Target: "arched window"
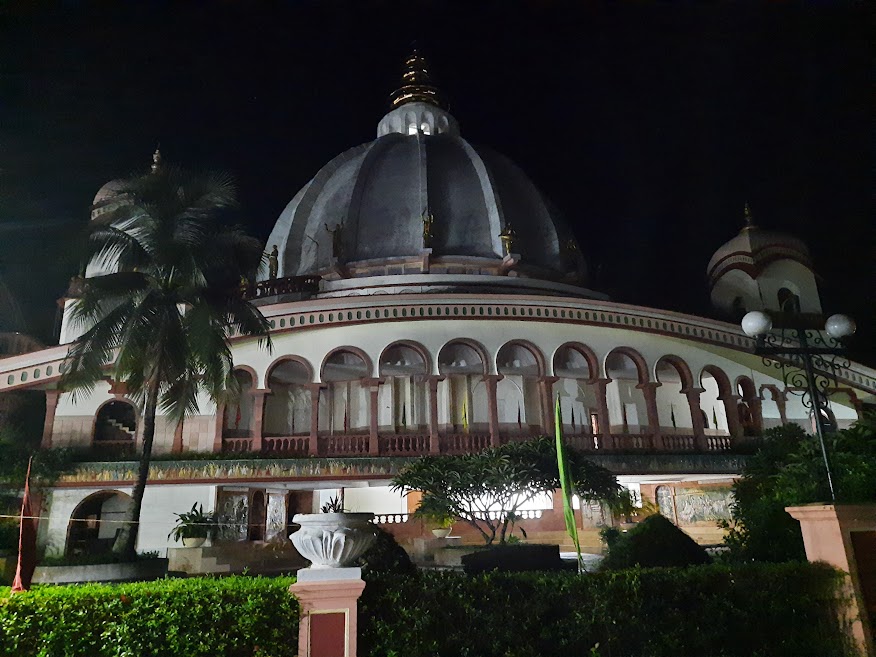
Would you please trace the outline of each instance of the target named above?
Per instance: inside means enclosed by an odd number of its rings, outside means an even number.
[[[553,371],[558,380],[554,386],[554,393],[559,396],[562,415],[564,435],[599,434],[597,409],[598,405],[593,388],[588,382],[597,376],[597,372],[591,372],[591,360],[584,348],[567,344],[556,351],[553,361]]]
[[[379,425],[381,432],[421,432],[427,430],[429,421],[429,406],[425,378],[428,373],[426,361],[420,351],[406,344],[400,343],[388,347],[381,356],[379,366],[379,374],[383,380],[378,401]]]
[[[525,435],[543,433],[543,426],[541,396],[539,389],[539,379],[541,375],[539,360],[532,348],[519,343],[510,343],[503,346],[497,354],[497,371],[503,378],[497,383],[497,411],[500,430],[505,433]]]
[[[226,404],[223,422],[223,438],[250,438],[252,434],[253,406],[253,395],[254,383],[252,375],[245,369],[235,369],[234,374],[239,389],[237,394]]]
[[[684,365],[676,360],[664,357],[658,363],[656,369],[656,378],[661,384],[657,389],[657,399],[658,415],[661,432],[667,434],[693,434],[693,423],[689,399],[682,391],[690,387],[689,375]]]
[[[137,425],[136,411],[131,403],[121,400],[112,400],[100,407],[95,420],[94,431],[94,445],[102,448],[120,451],[129,451],[133,449],[136,441]]]
[[[484,361],[479,350],[464,342],[457,341],[446,344],[441,350],[438,359],[439,373],[446,377],[439,385],[438,414],[439,427],[444,431],[451,432],[487,431],[489,424],[489,414],[487,393],[483,378],[486,372]]]
[[[629,434],[640,434],[648,431],[648,422],[647,407],[643,392],[638,386],[646,379],[647,375],[642,369],[641,362],[637,363],[629,352],[615,350],[608,355],[605,362],[606,375],[611,381],[606,387],[606,401],[608,408],[611,433],[616,435]]]
[[[279,362],[268,373],[267,385],[271,392],[266,400],[263,424],[264,422],[264,437],[284,437],[310,434],[312,407],[310,390],[307,384],[311,383],[311,376],[307,367],[301,362],[292,359]]]
[[[252,494],[249,511],[248,526],[248,540],[253,541],[262,541],[265,539],[267,515],[267,501],[264,492],[260,490],[256,490]]]
[[[787,288],[782,287],[777,294],[777,299],[780,310],[785,313],[796,314],[800,313],[800,300],[798,295],[797,295]]]
[[[714,372],[704,368],[700,378],[702,391],[700,397],[700,406],[705,418],[704,426],[708,431],[708,435],[730,435],[726,409],[724,402],[725,394],[731,391],[721,389],[722,385],[730,386],[724,374],[712,366],[708,366],[716,371]],[[715,374],[721,375],[723,379],[720,383]]]
[[[72,513],[68,527],[65,552],[67,556],[106,554],[111,552],[117,533],[122,527],[121,523],[133,502],[131,496],[118,491],[102,491],[88,496],[78,504]]]
[[[329,435],[345,433],[368,433],[370,423],[370,395],[368,387],[362,381],[370,376],[370,367],[360,354],[347,350],[338,350],[329,355],[323,366],[322,379],[327,385],[320,393],[319,424],[320,432]]]
[[[420,125],[420,131],[425,135],[430,135],[431,133],[431,128],[429,124],[430,123],[424,122]]]
[[[412,123],[408,125],[408,135],[416,135],[418,132],[418,128],[416,123]]]

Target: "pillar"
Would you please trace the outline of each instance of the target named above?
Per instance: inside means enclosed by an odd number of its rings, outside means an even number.
[[[858,567],[858,555],[872,554],[876,539],[876,504],[862,505],[831,505],[814,504],[805,506],[789,507],[785,509],[791,516],[800,522],[807,558],[811,562],[825,562],[847,574],[845,596],[845,619],[851,623],[852,637],[865,656],[876,654],[865,593]]]
[[[605,378],[597,378],[589,383],[594,387],[597,404],[597,418],[599,426],[601,439],[600,444],[600,449],[611,449],[613,446],[613,441],[610,430],[610,419],[608,410],[606,392],[607,386],[611,381],[611,379]]]
[[[539,378],[539,389],[541,396],[542,418],[542,425],[544,430],[547,435],[554,435],[555,431],[555,414],[553,394],[553,385],[560,379],[554,376],[546,377]]]
[[[363,383],[369,386],[370,395],[369,414],[369,454],[375,456],[379,454],[379,419],[378,415],[379,397],[379,386],[382,382],[382,379],[376,378],[364,379]]]
[[[655,449],[661,450],[665,449],[662,437],[658,411],[656,390],[661,384],[658,382],[647,382],[649,383],[639,384],[636,387],[642,390],[646,405],[647,415],[649,430],[652,436],[652,442]]]
[[[687,396],[692,423],[695,445],[700,452],[704,452],[708,451],[708,443],[705,434],[705,428],[703,420],[700,402],[700,394],[705,390],[701,388],[688,388],[681,391]]]
[[[296,583],[290,586],[290,593],[296,597],[300,605],[298,657],[357,657],[357,602],[365,587],[360,568],[335,568],[317,569],[305,568],[298,571]]]
[[[266,394],[268,394],[269,390],[255,390],[252,392],[253,402],[252,446],[252,451],[261,452],[262,448],[263,434],[263,420]]]
[[[308,445],[309,447],[308,454],[311,456],[318,456],[318,435],[319,413],[319,395],[322,385],[317,383],[308,384],[311,394],[311,425]]]
[[[46,409],[43,432],[40,447],[44,450],[52,447],[52,437],[57,405],[62,391],[55,389],[45,390],[46,404]]]
[[[439,375],[433,375],[426,378],[428,387],[429,403],[429,431],[430,439],[429,454],[440,454],[440,448],[438,424],[438,383],[445,378]]]
[[[497,383],[504,377],[501,375],[485,375],[484,379],[487,389],[489,420],[489,429],[491,446],[498,446],[502,443],[499,429],[497,401]]]
[[[171,449],[171,453],[177,454],[183,452],[183,429],[184,419],[182,419],[176,423],[173,440]]]
[[[224,403],[220,403],[217,407],[217,414],[215,419],[213,453],[221,453],[223,450],[223,432],[224,420],[226,407]]]
[[[738,439],[742,437],[743,433],[739,418],[738,404],[741,398],[737,395],[726,393],[718,396],[717,399],[723,403],[725,414],[727,418],[728,431],[732,439]]]

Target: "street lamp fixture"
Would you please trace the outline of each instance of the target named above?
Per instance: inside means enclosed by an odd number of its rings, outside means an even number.
[[[755,354],[762,356],[764,364],[781,370],[786,389],[802,391],[801,400],[804,406],[811,410],[824,463],[832,502],[836,500],[834,485],[825,442],[825,420],[828,416],[828,392],[832,382],[836,382],[838,370],[849,366],[849,361],[844,356],[843,340],[853,334],[856,329],[855,323],[850,317],[840,314],[831,315],[821,328],[819,316],[799,313],[776,313],[775,319],[763,311],[753,311],[746,314],[741,321],[743,332],[757,340]]]

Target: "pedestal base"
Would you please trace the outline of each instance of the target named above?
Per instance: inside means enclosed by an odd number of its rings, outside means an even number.
[[[355,657],[357,649],[357,601],[365,587],[360,568],[342,568],[318,569],[306,568],[298,571],[298,581],[290,587],[290,592],[298,599],[300,606],[298,657]]]

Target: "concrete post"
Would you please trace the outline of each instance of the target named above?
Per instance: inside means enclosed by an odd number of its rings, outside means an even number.
[[[369,386],[370,397],[369,412],[369,454],[375,456],[379,454],[379,386],[384,379],[376,378],[363,379],[363,383]]]
[[[607,402],[606,392],[607,386],[611,379],[605,378],[600,378],[592,381],[591,383],[594,387],[595,395],[597,403],[597,417],[600,433],[600,449],[611,449],[613,446],[613,441],[610,430],[610,419]]]
[[[318,383],[308,384],[311,394],[311,424],[308,445],[308,454],[311,456],[318,456],[318,437],[319,415],[319,395],[322,385]]]
[[[848,596],[847,617],[851,622],[852,636],[864,655],[874,655],[874,642],[865,593],[866,589],[859,568],[859,557],[872,563],[873,546],[876,546],[876,504],[864,505],[831,505],[814,504],[804,506],[788,507],[784,510],[800,522],[807,557],[810,562],[825,562],[848,574],[846,582]],[[869,589],[871,596],[876,597],[876,585],[870,580]],[[874,605],[874,600],[869,600],[870,605]]]
[[[497,401],[497,385],[498,381],[505,377],[501,375],[485,375],[484,379],[487,389],[489,420],[489,429],[491,446],[499,446],[501,443],[501,439],[499,427]]]
[[[661,432],[657,402],[656,389],[662,384],[658,382],[647,382],[649,383],[639,384],[636,387],[642,390],[646,405],[648,423],[654,448],[658,450],[664,450],[664,445]]]
[[[732,439],[738,439],[742,437],[743,433],[739,418],[738,404],[740,399],[739,395],[729,394],[725,395],[720,395],[716,398],[723,403],[725,414],[727,419],[728,431]]]
[[[432,375],[426,378],[428,386],[429,416],[429,434],[430,438],[429,453],[434,454],[440,453],[439,433],[438,424],[438,383],[445,377]]]
[[[560,378],[554,376],[546,377],[548,376],[539,378],[539,388],[541,395],[542,419],[542,424],[545,434],[550,436],[555,434],[555,414],[553,394],[553,386]]]
[[[689,388],[681,391],[687,397],[689,405],[689,411],[691,415],[695,444],[701,453],[708,451],[708,443],[705,436],[705,428],[703,420],[700,402],[700,394],[705,390],[700,388]]]
[[[269,390],[256,390],[252,392],[253,404],[252,444],[252,450],[255,452],[261,452],[262,448],[263,434],[263,423],[265,400]]]
[[[306,568],[298,571],[296,583],[290,586],[290,591],[298,600],[300,605],[298,657],[357,657],[357,602],[365,587],[360,568],[336,568],[316,569]]]

